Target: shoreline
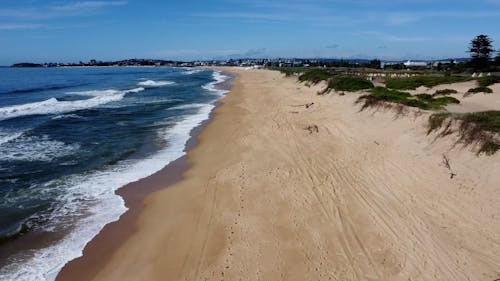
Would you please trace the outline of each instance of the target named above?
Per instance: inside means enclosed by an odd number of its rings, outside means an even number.
[[[109,223],[84,247],[82,256],[66,263],[57,276],[55,280],[91,280],[97,273],[99,269],[98,265],[107,260],[126,239],[136,231],[135,222],[139,213],[144,207],[143,200],[146,196],[170,185],[182,179],[182,175],[189,166],[185,160],[185,156],[182,157],[170,163],[164,168],[152,175],[135,182],[127,184],[116,191],[116,195],[121,197],[124,200],[127,210],[117,221]]]
[[[135,221],[144,207],[144,199],[149,195],[155,192],[168,187],[182,180],[184,172],[189,169],[190,165],[187,160],[187,153],[198,144],[198,136],[203,130],[214,118],[216,110],[222,105],[221,101],[231,92],[231,84],[235,77],[231,74],[221,70],[221,74],[227,76],[228,79],[215,85],[217,90],[228,91],[220,98],[214,102],[214,107],[211,111],[208,118],[191,130],[189,138],[185,145],[184,151],[184,155],[168,164],[160,170],[151,175],[134,182],[129,183],[116,190],[115,194],[123,199],[127,211],[121,215],[118,220],[107,224],[104,227],[85,247],[81,256],[66,263],[59,273],[56,276],[56,281],[65,280],[72,281],[85,280],[89,280],[96,275],[99,269],[99,265],[105,262],[126,239],[136,231]]]

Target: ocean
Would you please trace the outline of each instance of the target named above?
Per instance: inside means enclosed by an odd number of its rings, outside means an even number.
[[[0,68],[0,280],[32,281],[53,280],[67,262],[80,256],[84,247],[105,225],[118,219],[126,210],[123,199],[114,192],[126,184],[151,175],[182,156],[191,131],[208,118],[217,101],[227,92],[221,85],[230,78],[220,72],[208,69],[126,67],[118,68]]]

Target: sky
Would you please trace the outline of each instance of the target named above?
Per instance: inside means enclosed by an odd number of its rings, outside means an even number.
[[[73,62],[95,60],[116,60],[130,58],[147,58],[180,60],[217,59],[246,57],[354,58],[405,59],[435,59],[455,57],[468,57],[466,50],[471,39],[480,34],[485,34],[495,41],[495,50],[500,48],[500,0],[315,0],[189,0],[179,1],[125,0],[121,1],[0,0],[0,65],[7,65],[18,62]]]

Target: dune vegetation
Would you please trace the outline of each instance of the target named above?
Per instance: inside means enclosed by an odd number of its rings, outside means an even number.
[[[438,110],[449,104],[458,104],[461,102],[457,99],[449,96],[435,98],[431,95],[427,94],[412,95],[406,92],[384,88],[385,87],[377,87],[369,91],[371,93],[359,97],[356,103],[358,104],[362,103],[362,109],[379,106],[383,103],[388,102],[428,110]]]
[[[494,155],[500,148],[500,142],[499,138],[500,130],[500,111],[486,111],[482,112],[477,112],[461,114],[454,114],[446,112],[438,113],[434,114],[429,117],[428,128],[428,134],[441,130],[438,136],[445,136],[453,133],[453,122],[458,122],[458,130],[459,138],[458,142],[465,144],[463,145],[477,144],[479,145],[478,154]]]
[[[457,94],[458,92],[457,90],[451,89],[444,89],[442,90],[436,90],[434,94],[432,95],[435,96],[444,96],[453,94]]]
[[[310,82],[314,84],[316,84],[322,81],[326,81],[332,78],[332,74],[323,69],[312,69],[314,70],[307,71],[303,73],[298,77],[299,81],[304,82]]]
[[[467,94],[485,93],[490,94],[488,93],[493,93],[493,90],[491,88],[483,86],[479,86],[481,87],[472,88],[468,90]]]
[[[329,81],[328,88],[333,89],[337,91],[346,91],[351,92],[369,89],[374,88],[373,83],[362,77],[352,76],[338,76],[333,78]]]
[[[443,84],[449,84],[461,82],[469,81],[473,78],[462,76],[435,76],[427,75],[425,76],[418,76],[412,77],[398,78],[388,79],[386,82],[386,87],[391,89],[400,90],[414,90],[422,86],[430,88]]]

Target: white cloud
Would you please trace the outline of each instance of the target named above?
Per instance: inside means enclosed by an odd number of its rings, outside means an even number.
[[[52,7],[52,10],[59,11],[67,12],[82,11],[95,10],[107,7],[114,6],[122,6],[127,4],[127,2],[125,1],[85,1],[83,2],[79,2],[58,6]]]
[[[265,12],[261,13],[257,12],[213,12],[209,13],[204,13],[192,14],[196,17],[219,18],[239,19],[250,20],[258,20],[279,21],[287,21],[293,19],[293,15],[285,13],[271,13]]]
[[[340,47],[340,45],[338,44],[332,44],[325,46],[325,48],[330,49],[336,49]]]
[[[232,49],[222,50],[202,50],[204,51],[193,49],[173,49],[169,50],[163,50],[155,52],[151,55],[174,59],[183,59],[204,58],[209,59],[215,57],[225,56],[229,56],[236,53],[241,53],[241,51]]]
[[[389,34],[375,31],[367,31],[360,34],[364,35],[368,35],[376,37],[385,41],[400,42],[420,42],[429,41],[433,39],[428,37],[410,36],[405,36]]]
[[[403,25],[415,22],[420,20],[421,16],[414,14],[392,14],[387,17],[386,18],[386,22],[390,25]]]
[[[0,9],[0,17],[4,18],[20,20],[45,20],[68,17],[91,15],[101,11],[106,8],[126,5],[127,1],[85,1],[81,2],[74,2],[69,4],[54,6],[49,6],[37,8],[8,8]]]
[[[38,29],[46,27],[46,25],[39,24],[21,23],[0,23],[0,30],[19,30],[34,29]]]
[[[455,11],[451,11],[433,12],[435,11],[427,12],[411,12],[391,13],[381,18],[385,18],[386,24],[391,25],[405,25],[428,19],[434,18],[446,18],[465,19],[463,20],[472,19],[491,18],[495,18],[500,16],[500,11],[491,10],[487,11]]]
[[[272,21],[292,22],[297,21],[325,27],[351,26],[369,23],[384,23],[391,26],[399,26],[410,25],[414,23],[432,18],[472,19],[481,18],[494,18],[500,16],[500,9],[487,9],[478,5],[477,9],[464,11],[449,9],[441,11],[430,10],[425,12],[425,7],[432,6],[432,0],[383,0],[379,1],[361,0],[354,0],[350,1],[340,0],[278,0],[274,1],[264,0],[227,0],[229,10],[222,12],[208,12],[197,16],[220,18],[229,18],[237,20]],[[479,0],[478,2],[494,4],[499,4],[500,0]],[[456,7],[457,0],[444,0],[450,2],[450,7]],[[419,9],[410,8],[409,4],[421,4]],[[241,12],[246,10],[252,12]],[[391,9],[384,8],[389,6]],[[234,9],[230,7],[239,7]]]
[[[265,56],[269,50],[266,48],[257,48],[255,49],[244,50],[232,49],[210,50],[184,49],[170,50],[163,50],[155,52],[151,55],[163,57],[169,59],[183,59],[187,60],[196,59],[214,59],[243,58]]]

